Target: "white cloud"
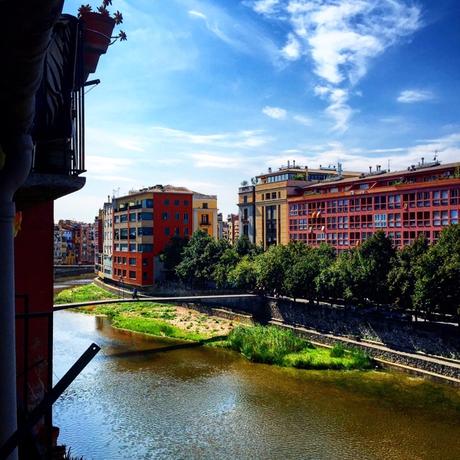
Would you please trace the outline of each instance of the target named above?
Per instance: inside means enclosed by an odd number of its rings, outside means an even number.
[[[400,93],[397,99],[398,102],[405,103],[413,103],[425,101],[434,99],[434,95],[431,91],[423,90],[405,90]]]
[[[198,134],[182,130],[165,127],[156,126],[151,128],[151,131],[157,141],[172,142],[179,144],[204,145],[210,145],[215,147],[228,148],[253,148],[263,146],[272,139],[259,130],[247,130],[232,132],[205,134]]]
[[[285,119],[287,115],[287,111],[284,109],[277,107],[265,106],[262,110],[263,113],[269,117],[280,120]]]
[[[312,122],[312,120],[308,117],[301,115],[294,115],[292,118],[297,122],[305,126],[311,126]]]
[[[285,58],[289,60],[294,60],[292,61],[299,59],[301,55],[301,46],[300,42],[296,39],[294,35],[290,33],[288,36],[288,40],[286,44],[282,49],[282,54]]]
[[[256,0],[253,5],[254,10],[258,13],[265,14],[273,13],[275,11],[275,7],[279,4],[279,0]]]
[[[367,73],[370,61],[403,38],[411,34],[420,27],[421,9],[417,6],[404,0],[285,0],[270,5],[257,2],[251,4],[254,11],[288,23],[290,27],[287,37],[287,44],[280,52],[287,60],[296,60],[302,55],[310,56],[313,64],[313,70],[321,83],[317,88],[326,88],[324,94],[316,92],[331,103],[325,112],[335,120],[335,130],[345,131],[353,111],[348,105],[350,89]]]

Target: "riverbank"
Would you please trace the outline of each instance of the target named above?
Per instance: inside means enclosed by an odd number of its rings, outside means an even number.
[[[160,337],[168,337],[174,339],[195,341],[199,342],[218,337],[225,337],[227,339],[212,343],[213,345],[231,349],[240,353],[251,361],[305,369],[334,369],[338,370],[369,369],[375,365],[363,351],[347,349],[341,345],[328,349],[316,347],[309,342],[296,336],[293,332],[272,326],[237,326],[233,321],[204,314],[191,309],[152,302],[138,302],[134,301],[126,303],[79,307],[78,311],[85,313],[109,316],[113,327]],[[55,304],[63,304],[112,299],[117,298],[114,294],[94,284],[90,284],[62,291],[56,295]]]

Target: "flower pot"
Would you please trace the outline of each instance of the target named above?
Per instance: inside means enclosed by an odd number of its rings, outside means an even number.
[[[89,73],[94,73],[97,67],[98,61],[101,54],[105,54],[110,44],[112,33],[115,26],[115,21],[112,17],[93,12],[83,13],[81,19],[84,25],[83,32],[83,56],[84,78],[85,81]]]

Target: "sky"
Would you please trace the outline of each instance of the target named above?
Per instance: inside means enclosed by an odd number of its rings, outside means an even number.
[[[241,182],[291,161],[314,168],[342,163],[345,170],[364,171],[377,164],[397,170],[419,162],[421,157],[431,161],[436,152],[443,163],[460,161],[460,0],[113,0],[112,12],[121,11],[125,22],[120,26],[128,35],[128,41],[114,43],[101,58],[96,73],[89,78],[100,78],[101,84],[86,90],[86,184],[84,189],[55,201],[55,219],[93,220],[108,195],[125,195],[131,190],[158,184],[171,184],[218,196],[218,207],[225,215],[237,211],[237,191]],[[64,12],[75,14],[80,3],[65,0]]]

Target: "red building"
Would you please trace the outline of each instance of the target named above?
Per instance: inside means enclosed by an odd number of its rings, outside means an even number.
[[[421,164],[414,165],[403,171],[390,172],[382,171],[378,165],[376,171],[363,174],[359,177],[324,182],[303,187],[297,196],[288,199],[289,237],[291,241],[302,241],[313,246],[326,242],[339,250],[349,249],[361,243],[378,230],[382,230],[390,237],[398,247],[410,244],[420,235],[424,235],[432,242],[436,241],[443,227],[458,223],[460,196],[460,162],[442,165],[438,162],[426,163],[422,160]]]
[[[160,276],[161,266],[158,257],[173,236],[188,237],[192,234],[192,202],[193,192],[182,187],[164,186],[157,186],[133,192],[126,196],[115,198],[113,202],[113,280],[125,285],[140,286],[152,286]]]

